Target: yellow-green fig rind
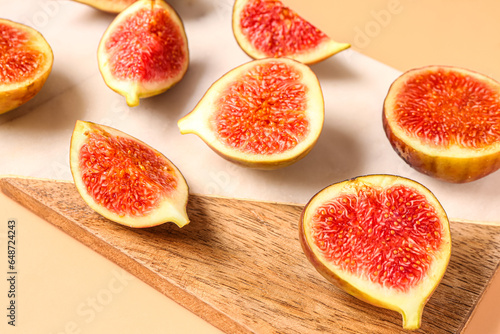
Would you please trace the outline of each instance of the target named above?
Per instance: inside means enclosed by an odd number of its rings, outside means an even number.
[[[101,74],[107,86],[117,93],[125,97],[127,105],[131,107],[138,106],[141,98],[146,98],[158,95],[168,90],[181,81],[188,69],[189,65],[189,51],[187,38],[183,22],[181,18],[174,9],[169,4],[162,0],[138,0],[119,13],[106,30],[102,37],[97,50],[98,66]],[[180,68],[175,75],[165,80],[155,81],[139,81],[135,79],[127,80],[116,78],[113,74],[111,68],[110,59],[111,55],[106,52],[106,44],[115,31],[115,28],[128,19],[134,16],[136,12],[144,8],[147,9],[160,9],[168,13],[170,19],[179,27],[179,31],[182,42],[182,50],[185,60]]]
[[[441,281],[446,271],[451,255],[451,237],[449,223],[446,213],[437,199],[426,187],[412,180],[392,175],[366,175],[330,185],[313,196],[303,209],[299,222],[299,238],[301,246],[306,257],[316,270],[331,283],[353,296],[372,305],[395,311],[401,314],[403,319],[403,328],[412,330],[420,328],[422,313],[425,305]],[[430,204],[437,210],[442,224],[443,240],[439,254],[434,260],[425,277],[419,284],[407,292],[402,292],[386,287],[382,287],[378,284],[356,276],[340,269],[331,264],[324,258],[315,245],[309,231],[313,215],[319,206],[341,194],[350,194],[365,186],[372,186],[385,188],[398,184],[406,185],[425,195]]]
[[[31,77],[21,81],[13,83],[0,83],[0,114],[16,109],[30,100],[37,95],[45,84],[51,72],[53,64],[54,58],[53,52],[50,45],[40,32],[28,26],[6,19],[0,19],[0,24],[4,24],[26,34],[29,38],[23,48],[29,48],[39,52],[40,60],[35,74]]]
[[[320,84],[314,72],[306,65],[294,60],[286,58],[266,58],[251,61],[237,67],[228,72],[216,81],[207,91],[192,111],[178,121],[178,126],[181,134],[194,134],[201,138],[212,150],[222,157],[241,166],[258,169],[271,170],[286,167],[305,157],[315,145],[321,133],[324,122],[324,99]],[[269,63],[283,63],[299,71],[302,77],[301,81],[307,85],[307,108],[305,112],[309,121],[310,127],[309,132],[304,140],[298,143],[294,148],[284,152],[267,155],[242,152],[230,147],[221,141],[210,125],[212,122],[211,118],[216,110],[216,103],[227,85],[235,81],[253,67]]]
[[[76,188],[84,201],[88,204],[89,207],[102,216],[116,223],[130,227],[137,228],[144,228],[156,226],[164,223],[171,222],[176,224],[177,226],[182,227],[189,223],[189,219],[186,208],[188,202],[189,188],[183,176],[177,167],[162,154],[141,141],[125,133],[110,127],[90,122],[77,120],[71,139],[70,156],[70,165],[73,178]],[[155,152],[155,154],[166,161],[171,169],[177,183],[176,189],[172,190],[168,195],[163,197],[158,205],[152,210],[146,214],[141,216],[120,215],[108,209],[97,202],[89,193],[83,181],[80,165],[80,149],[87,141],[88,133],[93,132],[106,133],[132,140],[141,145],[144,145]]]
[[[338,53],[351,47],[350,43],[341,43],[329,38],[313,48],[297,53],[284,55],[284,57],[290,58],[308,65],[316,64]],[[254,46],[243,32],[241,25],[241,21],[242,13],[245,7],[249,2],[255,0],[236,0],[233,6],[232,19],[232,26],[233,34],[240,48],[250,57],[254,59],[262,59],[272,56]],[[286,11],[291,10],[287,8]]]
[[[383,127],[389,141],[396,153],[409,165],[416,170],[431,177],[452,183],[466,183],[480,179],[500,169],[500,140],[488,146],[474,149],[455,146],[443,148],[423,143],[407,133],[405,129],[398,125],[393,114],[393,110],[398,100],[398,95],[404,88],[406,81],[421,73],[443,70],[461,73],[473,80],[477,80],[483,82],[500,95],[500,83],[488,77],[476,72],[462,68],[447,66],[426,66],[424,67],[410,70],[404,73],[391,84],[384,102],[382,117]]]
[[[383,123],[386,135],[397,154],[409,165],[416,170],[431,177],[452,183],[466,183],[478,180],[496,171],[500,168],[500,151],[474,157],[467,157],[444,155],[434,155],[413,147],[398,136],[388,123],[387,118],[383,116]]]

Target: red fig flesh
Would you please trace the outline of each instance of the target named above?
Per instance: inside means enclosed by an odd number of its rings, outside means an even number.
[[[51,47],[42,35],[34,29],[25,25],[4,19],[0,19],[0,114],[14,109],[22,105],[34,97],[41,89],[44,85],[51,72],[53,63],[53,55]]]
[[[496,171],[500,166],[500,83],[481,74],[461,68],[441,66],[429,66],[408,71],[395,80],[391,86],[384,102],[383,125],[388,138],[396,152],[411,166],[417,170],[430,176],[450,182],[459,183],[474,181]]]
[[[282,58],[268,58],[253,61],[235,68],[215,82],[209,89],[192,112],[179,120],[178,125],[182,134],[191,133],[196,134],[202,139],[216,152],[228,160],[250,167],[265,169],[272,169],[287,166],[304,157],[312,148],[320,135],[324,119],[324,105],[322,91],[316,76],[308,66],[294,60]]]
[[[118,130],[102,125],[89,122],[77,121],[71,140],[70,163],[72,174],[77,190],[88,205],[99,214],[115,222],[132,227],[148,227],[157,225],[167,222],[175,222],[180,228],[189,222],[186,211],[188,195],[188,187],[180,171],[162,154],[135,138]]]
[[[182,21],[173,8],[162,0],[139,0],[120,13],[110,25],[102,37],[98,50],[98,62],[100,71],[107,85],[112,89],[125,97],[129,106],[138,106],[140,98],[150,97],[166,91],[182,79],[187,70],[189,63],[189,56],[187,39]]]
[[[300,240],[305,254],[310,261],[321,274],[330,281],[352,295],[371,304],[400,312],[403,317],[403,327],[409,329],[419,329],[423,308],[445,273],[451,253],[451,239],[448,220],[445,211],[431,192],[419,183],[405,178],[389,175],[369,175],[334,184],[317,193],[304,208],[299,225]]]
[[[316,63],[350,47],[348,43],[337,43],[321,31],[305,20],[292,10],[284,5],[281,1],[273,0],[235,0],[233,12],[233,33],[242,50],[254,59],[273,57],[287,57],[308,64]]]

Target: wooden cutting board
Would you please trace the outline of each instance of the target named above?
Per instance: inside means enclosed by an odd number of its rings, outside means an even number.
[[[178,303],[227,333],[407,333],[401,328],[402,320],[398,313],[371,306],[354,298],[333,286],[320,276],[306,259],[299,244],[297,227],[302,206],[225,198],[190,195],[188,212],[192,223],[180,229],[172,223],[146,229],[132,229],[108,221],[89,209],[70,182],[12,177],[0,178],[0,188],[2,192],[95,251],[114,262]],[[450,263],[445,276],[425,308],[421,328],[414,333],[461,333],[500,263],[500,226],[451,222],[453,248]]]

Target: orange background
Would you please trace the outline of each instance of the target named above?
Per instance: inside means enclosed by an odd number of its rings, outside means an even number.
[[[402,71],[420,66],[439,64],[465,67],[493,77],[500,81],[500,1],[494,0],[473,1],[469,0],[361,0],[344,1],[334,0],[284,0],[285,3],[337,41],[350,43],[353,49]]]

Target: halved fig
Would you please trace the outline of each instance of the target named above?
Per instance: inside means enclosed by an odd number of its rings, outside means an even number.
[[[286,6],[279,0],[236,0],[233,8],[232,21],[233,33],[237,42],[245,53],[255,59],[274,57],[288,57],[307,64],[317,63],[351,46],[347,43],[338,43]]]
[[[451,253],[451,239],[448,218],[443,208],[433,194],[421,184],[408,179],[391,175],[367,175],[330,185],[315,195],[304,208],[300,220],[299,227],[300,241],[305,255],[315,268],[328,280],[355,297],[374,305],[402,313],[404,329],[416,329],[420,327],[423,308],[445,273]]]
[[[172,222],[181,227],[189,223],[186,208],[188,197],[188,187],[184,178],[181,173],[164,155],[135,138],[111,127],[83,121],[77,121],[71,138],[70,161],[71,170],[76,188],[86,203],[95,211],[101,215],[117,223],[131,227],[141,228],[154,226],[167,222]]]
[[[109,13],[119,13],[124,10],[133,3],[138,0],[72,0],[77,2],[82,3],[95,8]]]
[[[485,176],[500,168],[500,84],[487,76],[466,69],[446,66],[428,66],[407,71],[394,81],[389,90],[384,103],[383,114],[383,126],[390,142],[397,153],[411,166],[421,172],[436,178],[455,183],[471,182]]]
[[[294,60],[283,58],[267,58],[246,63],[230,71],[214,83],[191,112],[177,122],[182,134],[192,133],[197,135],[217,153],[227,159],[245,166],[264,169],[273,169],[289,165],[304,157],[312,148],[320,135],[324,120],[324,102],[321,88],[316,76],[308,66]]]
[[[47,41],[39,32],[32,28],[19,23],[0,18],[0,114],[15,109],[33,98],[41,89],[45,83],[51,72],[53,63],[53,53],[51,48]]]
[[[173,8],[162,0],[139,0],[128,7],[117,16],[106,30],[100,42],[98,49],[98,65],[106,84],[112,89],[125,97],[129,106],[138,106],[140,98],[150,97],[166,91],[182,79],[188,68],[189,62],[189,55],[187,39],[182,21]]]

